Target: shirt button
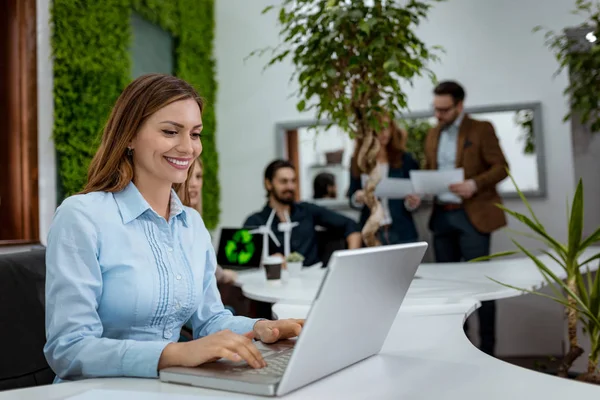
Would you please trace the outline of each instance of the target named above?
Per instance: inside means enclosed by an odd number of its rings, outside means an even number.
[[[164,332],[164,337],[167,339],[171,338],[172,334],[173,333],[169,330],[168,330]]]
[[[171,247],[167,247],[167,251],[169,252],[173,252],[173,248]]]
[[[177,308],[175,309],[180,309],[181,307],[180,303],[178,301],[175,306]]]
[[[181,275],[177,275],[176,278],[177,280],[181,280],[182,276]]]

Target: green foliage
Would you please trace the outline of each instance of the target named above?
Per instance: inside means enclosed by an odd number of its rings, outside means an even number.
[[[129,48],[131,41],[130,16],[132,9],[170,33],[175,39],[175,75],[189,82],[196,87],[207,103],[203,116],[203,160],[204,166],[203,217],[208,228],[213,228],[218,224],[220,192],[218,177],[218,159],[215,140],[216,123],[215,112],[216,83],[212,44],[214,35],[214,0],[117,0],[76,2],[71,0],[54,0],[52,8],[54,68],[54,99],[55,107],[54,140],[57,151],[61,198],[82,190],[86,181],[88,165],[98,146],[101,132],[112,106],[121,92],[131,79],[131,63]]]
[[[52,8],[52,42],[54,62],[54,140],[57,153],[59,181],[61,186],[59,190],[65,197],[82,189],[87,179],[87,169],[99,143],[99,136],[111,108],[121,91],[129,81],[130,62],[128,52],[128,45],[131,34],[129,22],[129,5],[124,0],[109,0],[102,2],[76,2],[68,0],[54,0]]]
[[[202,134],[203,151],[202,156],[204,167],[203,177],[204,183],[202,191],[203,201],[203,219],[209,229],[215,228],[218,224],[220,213],[220,185],[218,175],[219,160],[216,145],[216,99],[217,87],[215,65],[213,57],[214,25],[214,0],[179,0],[179,12],[182,16],[178,22],[181,33],[176,50],[176,61],[175,65],[176,75],[193,84],[205,100],[205,108],[202,116],[204,126]]]
[[[325,0],[284,0],[279,12],[282,42],[273,52],[267,67],[290,57],[297,69],[292,79],[297,78],[299,85],[297,109],[301,111],[315,109],[318,120],[327,119],[353,136],[362,137],[381,130],[379,113],[396,115],[407,108],[407,96],[405,92],[405,83],[411,84],[414,78],[426,74],[435,81],[434,75],[427,67],[428,62],[438,59],[435,48],[429,48],[416,36],[414,29],[425,17],[431,6],[429,2],[411,0],[402,5],[397,2],[375,0],[373,6],[366,6],[363,1]],[[268,12],[275,7],[269,7],[262,12]],[[263,54],[267,49],[252,53]]]
[[[526,109],[517,111],[515,115],[515,123],[519,126],[525,131],[519,139],[525,142],[524,144],[523,153],[526,154],[535,154],[535,141],[533,121],[533,111]]]
[[[399,124],[402,127],[408,132],[407,141],[407,151],[413,155],[422,169],[425,165],[425,141],[427,134],[433,125],[429,123],[428,119],[408,119],[406,120],[401,120]]]
[[[597,89],[600,84],[600,47],[597,42],[588,46],[580,44],[575,38],[568,37],[565,32],[557,33],[548,29],[545,34],[545,41],[547,46],[554,54],[559,64],[558,74],[566,68],[570,74],[570,83],[563,92],[569,98],[571,109],[564,117],[565,121],[573,117],[573,113],[579,115],[583,124],[590,123],[590,128],[593,133],[600,131],[600,93]],[[574,14],[582,16],[586,19],[578,28],[591,30],[596,37],[600,38],[600,3],[586,0],[576,0]],[[540,25],[534,28],[535,32],[544,29]]]
[[[287,260],[289,262],[303,262],[305,258],[304,257],[303,255],[297,252],[292,252],[292,253],[288,255]]]
[[[568,237],[567,242],[563,243],[550,235],[534,213],[529,203],[509,173],[511,179],[523,203],[529,212],[530,216],[508,209],[501,205],[497,205],[527,227],[531,232],[515,232],[521,236],[533,238],[541,242],[545,247],[542,253],[558,264],[565,272],[568,282],[575,282],[573,289],[559,277],[537,256],[530,251],[526,249],[513,238],[512,240],[518,249],[517,251],[504,252],[476,259],[471,261],[480,261],[520,253],[525,255],[532,260],[553,292],[552,296],[535,290],[520,288],[493,280],[504,286],[527,293],[531,293],[552,299],[568,308],[574,309],[585,328],[584,332],[590,339],[592,346],[589,357],[590,361],[597,365],[600,348],[600,272],[596,272],[596,277],[592,279],[589,269],[582,271],[584,267],[600,259],[600,253],[582,260],[583,253],[591,246],[600,241],[600,227],[587,238],[583,239],[584,213],[584,205],[583,184],[580,178],[573,200],[571,208],[567,215],[568,225]]]

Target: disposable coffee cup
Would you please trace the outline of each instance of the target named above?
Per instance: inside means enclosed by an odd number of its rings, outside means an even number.
[[[275,283],[281,281],[281,275],[283,260],[281,257],[274,256],[270,256],[263,261],[263,265],[265,270],[266,276],[267,281]]]

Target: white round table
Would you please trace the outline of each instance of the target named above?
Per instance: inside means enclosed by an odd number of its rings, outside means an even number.
[[[416,298],[457,300],[467,297],[483,301],[518,296],[521,292],[501,285],[491,280],[493,278],[501,282],[528,289],[536,289],[541,287],[544,280],[532,261],[524,257],[509,259],[499,259],[486,262],[433,264],[424,262],[417,271],[418,280],[414,278],[406,298]],[[314,298],[327,269],[320,268],[310,268],[302,271],[299,279],[283,279],[279,285],[267,282],[265,273],[261,270],[251,272],[240,277],[239,283],[245,296],[250,299],[270,303],[299,303],[310,304]],[[564,277],[565,273],[548,255],[539,257],[558,275]],[[582,255],[582,260],[594,254],[594,248]]]
[[[287,302],[294,303],[304,303],[311,302],[315,296],[321,282],[327,269],[313,267],[303,269],[296,278],[291,278],[287,271],[282,271],[282,279],[277,282],[269,282],[266,278],[266,274],[262,268],[256,271],[250,273],[246,273],[240,276],[237,283],[241,288],[242,292],[247,298],[268,303],[274,303],[283,299]]]

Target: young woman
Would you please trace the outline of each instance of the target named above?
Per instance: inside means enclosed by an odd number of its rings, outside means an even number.
[[[410,153],[406,152],[406,145],[407,133],[403,130],[393,121],[389,121],[386,128],[379,133],[377,137],[380,143],[380,150],[377,156],[377,166],[380,170],[382,177],[397,178],[409,178],[409,170],[419,169],[419,165]],[[412,197],[405,199],[380,199],[385,214],[378,233],[378,238],[382,244],[395,244],[413,242],[418,241],[418,236],[411,212],[416,206]],[[360,225],[362,229],[370,215],[370,210],[365,204],[363,187],[357,160],[358,152],[361,146],[361,140],[356,140],[354,156],[351,161],[350,184],[348,194],[351,206],[361,210]]]
[[[189,179],[188,188],[190,207],[194,208],[202,215],[202,197],[203,175],[203,164],[201,158],[197,158],[194,163],[192,173]],[[216,270],[216,277],[218,283],[226,284],[235,282],[237,278],[237,274],[235,271],[228,269],[223,269],[221,266],[217,265]],[[182,192],[184,188],[182,184],[178,195],[183,198]]]
[[[215,275],[215,255],[208,233],[198,212],[183,204],[189,204],[187,189],[182,203],[176,194],[179,185],[185,183],[192,171],[190,167],[202,151],[201,139],[203,101],[188,83],[168,75],[152,74],[140,77],[131,83],[117,100],[104,130],[100,146],[90,165],[87,183],[82,193],[66,199],[57,210],[48,236],[46,291],[46,344],[43,352],[59,380],[113,376],[156,377],[161,369],[172,366],[195,366],[222,358],[246,362],[254,368],[265,367],[265,362],[250,338],[270,342],[299,335],[304,320],[259,321],[233,315],[223,307],[217,289]],[[191,318],[195,340],[176,344],[182,324]]]

